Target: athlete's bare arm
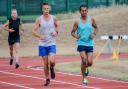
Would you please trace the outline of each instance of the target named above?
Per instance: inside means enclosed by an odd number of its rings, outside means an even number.
[[[54,17],[54,23],[56,32],[58,33],[58,28],[57,30],[58,26],[58,21],[56,17]]]
[[[54,17],[54,20],[55,32],[52,32],[52,34],[53,36],[57,36],[58,32],[58,28],[57,30],[58,26],[58,21],[56,17]]]
[[[38,31],[40,26],[40,20],[41,19],[37,18],[34,25],[33,30],[34,31],[32,31],[34,36],[40,39],[41,39],[45,38],[39,34],[38,35]]]
[[[98,27],[94,19],[92,19],[92,25],[94,28],[94,34],[96,35],[98,32]]]
[[[20,23],[20,27],[19,25],[20,31],[20,35],[23,35],[24,33],[23,25],[21,24],[23,24],[21,20]]]
[[[92,18],[91,20],[93,28],[94,28],[94,32],[91,34],[90,38],[93,39],[95,39],[93,38],[97,35],[98,31],[98,27],[94,19]]]
[[[7,21],[3,26],[2,25],[3,29],[9,32],[14,32],[13,28],[9,29],[9,21]]]
[[[78,21],[76,21],[78,20],[74,21],[74,24],[72,29],[71,34],[74,38],[79,39],[81,37],[75,33],[77,31],[78,25]]]

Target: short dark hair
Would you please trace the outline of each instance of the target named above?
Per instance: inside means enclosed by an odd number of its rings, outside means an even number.
[[[88,6],[86,4],[81,4],[83,5],[80,5],[79,10],[80,12],[82,7],[86,7],[88,10]]]
[[[50,5],[46,2],[44,3],[42,3],[41,6],[48,5]]]
[[[40,3],[40,10],[42,10],[42,7],[45,5],[50,5],[46,2],[44,3]]]
[[[40,3],[40,8],[41,10],[44,5],[49,5],[49,4],[45,2],[46,3]]]

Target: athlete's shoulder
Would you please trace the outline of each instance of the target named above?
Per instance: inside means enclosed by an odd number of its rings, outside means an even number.
[[[18,20],[21,20],[19,19],[21,18],[17,17]]]
[[[51,15],[50,13],[50,16],[54,19],[56,19],[56,16],[55,15]]]
[[[54,21],[58,21],[57,17],[53,15],[50,15]]]
[[[72,26],[78,26],[78,19],[74,19],[74,25]]]
[[[74,18],[74,23],[78,24],[79,23],[80,17],[78,16],[75,20]]]
[[[40,22],[42,17],[42,15],[36,18],[36,22]]]
[[[11,17],[9,18],[8,19],[9,22],[13,20],[12,19]]]
[[[9,19],[8,17],[8,20],[12,20],[11,16]]]
[[[89,15],[88,17],[92,24],[95,20],[94,19],[94,18]]]
[[[13,23],[13,19],[11,17],[9,18],[8,19],[9,24],[12,24]]]
[[[20,18],[17,18],[17,21],[20,25],[21,23]]]
[[[35,19],[40,20],[41,19],[43,15],[39,16]]]
[[[92,20],[94,18],[90,15],[87,15],[88,19]]]

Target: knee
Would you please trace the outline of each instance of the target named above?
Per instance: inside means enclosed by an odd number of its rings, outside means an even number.
[[[49,69],[49,64],[47,63],[44,64],[44,68],[45,70]]]
[[[84,58],[84,60],[82,60],[82,65],[87,67],[91,67],[93,63],[94,62],[88,61],[87,62]]]
[[[87,66],[87,64],[86,60],[82,60],[82,64],[83,66]]]
[[[50,66],[53,67],[55,66],[55,62],[51,61],[50,62]]]
[[[10,50],[10,53],[12,53],[14,52]]]
[[[93,62],[88,62],[87,66],[88,65],[90,68],[93,64]]]
[[[16,54],[20,53],[19,52],[19,50],[17,49],[15,49]]]
[[[14,52],[13,51],[13,49],[10,49],[10,53]]]

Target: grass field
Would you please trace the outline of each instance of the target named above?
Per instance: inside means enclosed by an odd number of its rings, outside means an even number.
[[[102,77],[106,78],[119,80],[123,81],[127,81],[128,83],[128,68],[127,63],[128,65],[128,60],[126,59],[119,59],[119,63],[116,63],[116,61],[111,59],[99,59],[99,60],[94,63],[94,64],[90,69],[90,74],[94,76]],[[65,63],[57,64],[56,69],[56,70],[69,73],[81,74],[80,69],[80,62],[68,62],[70,63]]]

